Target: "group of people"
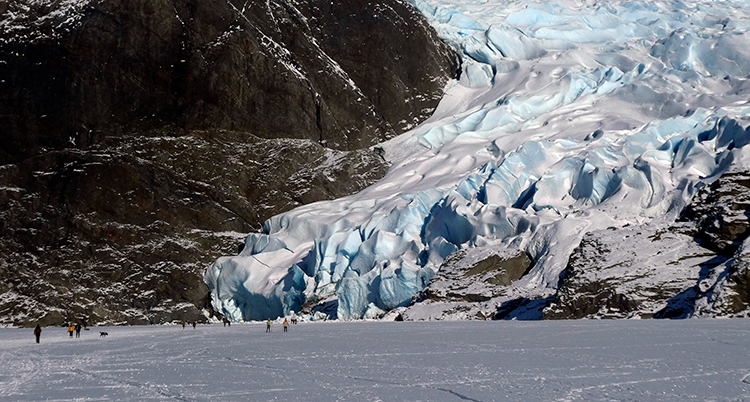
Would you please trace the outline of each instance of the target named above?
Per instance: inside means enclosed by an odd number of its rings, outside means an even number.
[[[288,332],[289,323],[291,323],[285,317],[284,320],[282,324],[283,326],[283,330],[284,332]],[[271,332],[271,328],[272,320],[269,318],[266,322],[267,325],[266,332]],[[292,318],[292,323],[296,324],[296,318]]]
[[[68,329],[69,337],[73,338],[73,334],[75,331],[75,336],[76,338],[80,338],[80,334],[81,330],[83,327],[81,323],[78,323],[74,324],[69,324]]]
[[[72,338],[74,333],[76,338],[80,338],[80,333],[82,329],[86,329],[85,320],[83,325],[79,322],[75,324],[69,324],[67,329],[70,337]],[[40,339],[42,331],[42,329],[38,323],[33,331],[37,343],[40,343]],[[288,332],[288,329],[290,322],[286,317],[282,323],[284,332]],[[266,332],[271,332],[271,328],[272,320],[268,319],[266,323],[267,325]],[[224,327],[231,326],[231,322],[228,318],[223,318]],[[291,317],[291,323],[296,324],[298,319],[295,317]],[[196,321],[190,322],[195,330],[196,327]],[[184,330],[186,322],[182,320],[182,326]]]
[[[84,329],[88,330],[85,319],[81,322],[78,322],[74,324],[68,324],[67,329],[70,338],[74,337],[74,332],[76,338],[80,338],[81,330]],[[37,324],[33,331],[35,337],[36,343],[40,343],[40,341],[42,330],[41,325]]]

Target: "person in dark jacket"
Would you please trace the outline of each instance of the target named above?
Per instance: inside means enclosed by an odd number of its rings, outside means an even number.
[[[36,343],[40,343],[40,337],[42,330],[39,324],[37,324],[37,325],[33,331],[36,339]]]

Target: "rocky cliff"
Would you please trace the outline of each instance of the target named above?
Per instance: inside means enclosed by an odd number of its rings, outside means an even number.
[[[147,323],[204,319],[207,290],[199,275],[219,255],[235,252],[243,234],[258,228],[267,217],[302,204],[357,192],[382,176],[387,166],[373,145],[397,134],[425,119],[437,104],[446,82],[456,74],[458,62],[416,11],[402,1],[382,2],[147,0],[55,1],[0,1],[0,227],[0,323],[14,325],[55,325],[84,316],[97,323]]]

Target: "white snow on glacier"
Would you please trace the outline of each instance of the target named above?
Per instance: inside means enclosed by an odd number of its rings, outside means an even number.
[[[216,309],[239,321],[281,316],[297,310],[307,300],[337,300],[339,319],[369,318],[411,302],[413,296],[427,285],[446,257],[460,249],[483,247],[525,251],[535,260],[532,270],[508,290],[517,297],[542,297],[552,295],[570,254],[587,231],[660,220],[672,221],[699,188],[745,157],[750,121],[750,5],[743,1],[561,1],[409,0],[434,25],[440,36],[463,57],[461,78],[451,83],[433,116],[420,126],[380,146],[393,166],[382,180],[366,190],[343,199],[307,205],[267,220],[262,233],[250,234],[240,255],[220,258],[204,273]]]
[[[65,328],[43,328],[40,344],[35,344],[31,328],[15,329],[0,328],[0,358],[4,364],[0,374],[0,402],[74,401],[129,402],[164,401],[208,402],[291,401],[318,402],[342,401],[396,401],[567,402],[598,401],[722,402],[750,400],[750,370],[747,359],[750,320],[703,319],[699,320],[627,320],[447,322],[353,322],[299,323],[283,333],[277,321],[268,334],[263,324],[205,325],[184,329],[177,325],[99,327],[82,333],[80,339],[69,338]],[[97,331],[106,331],[110,335],[102,339]]]

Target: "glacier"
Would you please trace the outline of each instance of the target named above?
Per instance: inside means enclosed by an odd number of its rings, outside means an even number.
[[[409,0],[462,59],[461,77],[449,84],[435,114],[420,126],[379,146],[392,166],[382,180],[359,193],[341,199],[310,204],[267,220],[261,233],[249,234],[239,255],[220,257],[205,273],[214,308],[237,322],[284,316],[297,311],[308,301],[334,302],[339,320],[379,317],[385,311],[409,305],[416,294],[427,286],[446,258],[459,250],[482,247],[527,253],[535,263],[529,272],[510,286],[509,294],[519,297],[546,297],[553,294],[569,256],[586,232],[659,220],[672,221],[698,190],[746,156],[750,135],[750,5],[743,1],[613,1],[604,3],[582,0],[489,2],[485,0]]]

